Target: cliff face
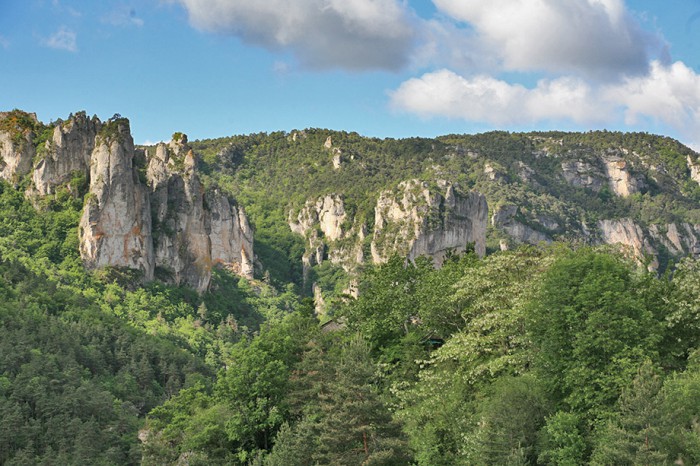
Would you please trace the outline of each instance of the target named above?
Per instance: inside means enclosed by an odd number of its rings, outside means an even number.
[[[436,265],[440,266],[449,252],[459,253],[464,251],[468,243],[473,243],[476,253],[482,257],[485,253],[485,243],[488,209],[485,197],[475,192],[464,194],[458,193],[451,184],[444,182],[439,183],[438,191],[431,191],[426,184],[414,179],[399,184],[397,192],[385,191],[379,197],[375,211],[375,222],[371,247],[373,262],[378,263],[385,262],[392,253],[404,254],[411,260],[423,255],[430,256]]]
[[[213,266],[221,265],[244,277],[252,278],[253,241],[251,228],[243,211],[230,203],[227,197],[218,191],[205,192],[196,170],[195,156],[188,144],[185,136],[181,135],[178,140],[158,145],[148,163],[147,177],[151,195],[154,229],[155,262],[163,279],[177,284],[184,283],[201,290],[208,289]]]
[[[148,190],[140,183],[138,173],[134,163],[134,149],[133,140],[129,132],[128,122],[118,121],[109,124],[113,133],[109,135],[101,134],[96,137],[90,161],[90,190],[80,223],[80,252],[86,266],[91,269],[113,266],[124,267],[141,271],[145,280],[152,280],[155,267],[151,231],[151,220]]]
[[[43,196],[54,193],[57,186],[64,184],[69,181],[74,173],[80,173],[86,175],[90,174],[90,161],[95,148],[96,138],[102,126],[101,122],[95,117],[90,119],[82,112],[77,114],[66,122],[58,124],[54,129],[52,138],[45,143],[45,154],[34,167],[32,178],[32,184],[27,194]]]
[[[305,281],[311,267],[321,263],[327,259],[349,271],[364,261],[363,244],[366,234],[366,226],[352,217],[346,212],[343,197],[337,194],[330,194],[314,200],[308,200],[296,216],[289,214],[288,225],[293,232],[305,237],[307,242],[306,251],[302,258],[303,271]]]
[[[16,184],[24,175],[31,174],[31,181],[25,195],[35,198],[56,194],[58,188],[67,185],[76,176],[89,180],[89,188],[79,226],[80,253],[86,268],[123,267],[140,271],[145,282],[156,278],[178,284],[187,284],[202,292],[208,288],[214,267],[225,267],[242,276],[252,279],[254,258],[252,230],[244,211],[218,190],[206,192],[196,172],[195,156],[183,134],[176,133],[177,139],[169,144],[160,144],[149,154],[134,147],[128,120],[117,116],[104,123],[81,112],[50,127],[40,124],[32,115],[17,111],[0,115],[0,176]],[[34,128],[48,138],[45,142],[35,142]]]
[[[646,188],[645,181],[632,172],[629,162],[625,158],[623,153],[619,153],[613,150],[609,150],[602,153],[585,154],[588,156],[577,160],[566,160],[561,163],[562,174],[565,180],[573,186],[590,189],[595,192],[600,192],[606,185],[611,192],[620,197],[627,197]]]
[[[688,223],[652,225],[645,229],[629,218],[614,220],[603,220],[598,222],[598,227],[600,234],[600,241],[605,244],[619,245],[633,257],[641,263],[646,263],[649,270],[656,270],[659,266],[659,256],[662,252],[674,256],[688,255],[694,257],[700,257],[700,225],[692,225]]]
[[[431,190],[428,185],[417,180],[409,180],[399,184],[397,192],[383,191],[376,202],[375,216],[370,247],[373,263],[383,263],[393,254],[405,255],[410,261],[422,255],[432,257],[436,266],[441,266],[447,254],[463,252],[469,243],[473,243],[476,253],[483,257],[485,253],[485,243],[488,207],[484,196],[475,192],[461,194],[448,182],[439,182],[437,190]],[[290,212],[289,225],[292,231],[306,237],[308,242],[304,262],[305,269],[329,259],[349,270],[355,265],[364,262],[363,244],[367,235],[367,226],[350,217],[345,208],[342,197],[336,194],[331,194],[315,200],[309,200],[295,217]]]
[[[21,177],[27,174],[31,169],[33,159],[35,155],[35,149],[32,143],[33,135],[32,131],[23,131],[14,134],[6,131],[0,131],[0,178],[4,179],[13,184],[17,183]]]

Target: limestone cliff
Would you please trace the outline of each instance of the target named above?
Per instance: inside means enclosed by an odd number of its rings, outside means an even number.
[[[411,260],[423,255],[431,256],[435,264],[440,266],[449,252],[463,252],[469,243],[473,243],[476,253],[482,257],[485,253],[485,243],[488,209],[485,197],[477,192],[462,194],[455,190],[451,184],[445,182],[439,183],[438,189],[431,190],[426,183],[415,180],[401,182],[396,191],[386,191],[381,194],[375,208],[375,219],[371,249],[373,261],[379,263],[386,261],[390,255],[395,253],[404,254]]]
[[[152,280],[155,265],[151,232],[151,220],[148,188],[140,182],[137,169],[134,165],[134,147],[127,119],[118,119],[105,125],[95,139],[95,146],[90,158],[90,190],[80,223],[80,253],[86,266],[91,269],[113,266],[140,270],[145,280]]]
[[[645,180],[632,171],[631,164],[623,151],[608,150],[600,153],[586,153],[574,159],[566,159],[561,162],[562,175],[567,182],[573,186],[586,188],[599,193],[605,186],[614,194],[621,197],[626,197],[639,192],[646,188]]]
[[[187,144],[186,136],[182,135],[168,145],[159,144],[149,158],[144,151],[135,148],[127,119],[116,116],[105,124],[80,112],[69,120],[55,125],[51,139],[46,142],[41,159],[36,163],[27,195],[43,197],[55,193],[58,186],[65,185],[76,173],[83,174],[90,181],[79,229],[80,253],[87,268],[96,269],[111,266],[139,270],[145,282],[157,278],[179,284],[187,284],[202,292],[208,288],[213,268],[220,265],[244,277],[252,278],[254,257],[252,231],[244,211],[218,190],[206,192],[196,172],[195,156]],[[2,152],[7,177],[28,173],[31,157],[7,143],[8,153]],[[25,136],[31,142],[31,133]],[[30,143],[22,147],[33,147]]]
[[[22,176],[30,172],[33,159],[35,155],[35,148],[32,142],[33,137],[33,133],[29,130],[21,128],[13,128],[13,132],[0,130],[0,178],[4,179],[11,183],[16,184]]]
[[[248,278],[252,278],[253,241],[251,228],[243,211],[230,203],[227,197],[217,190],[206,193],[196,171],[195,155],[188,145],[186,135],[180,135],[168,144],[159,144],[148,162],[146,174],[151,193],[151,209],[153,214],[155,261],[159,271],[159,278],[178,284],[185,283],[201,291],[208,289],[213,266],[220,265]]]
[[[484,196],[475,192],[460,194],[449,182],[439,182],[437,189],[430,189],[428,185],[417,180],[410,180],[400,183],[396,191],[383,191],[377,200],[370,248],[373,263],[383,263],[394,253],[405,255],[410,261],[424,255],[432,257],[436,265],[440,266],[449,252],[463,252],[469,243],[473,243],[477,254],[484,256],[487,219],[487,205]],[[298,214],[289,216],[289,226],[292,231],[306,237],[308,242],[303,261],[305,273],[311,266],[322,263],[326,259],[349,270],[364,260],[363,245],[368,234],[366,226],[349,216],[345,209],[342,196],[334,193],[320,198],[307,201]]]
[[[355,265],[363,262],[364,258],[362,245],[366,234],[366,227],[348,214],[345,209],[343,197],[334,193],[312,200],[308,200],[296,216],[290,212],[288,222],[290,228],[293,232],[305,237],[307,242],[306,251],[302,258],[302,262],[305,280],[312,265],[321,264],[325,259],[329,259],[332,263],[340,265],[347,271],[353,269]]]
[[[491,217],[491,224],[496,228],[506,233],[514,242],[518,243],[537,244],[541,242],[549,243],[552,242],[551,236],[524,223],[518,220],[519,207],[514,205],[504,205],[496,209]],[[554,221],[543,217],[537,220],[537,226],[542,229],[555,230],[559,225]]]
[[[646,263],[650,270],[656,270],[659,266],[659,256],[663,250],[673,256],[689,255],[695,257],[700,257],[700,225],[692,225],[688,223],[657,224],[644,228],[629,218],[612,220],[603,220],[598,222],[601,242],[605,244],[620,245],[641,263]]]
[[[52,138],[45,143],[44,154],[34,167],[32,175],[32,183],[27,194],[43,196],[54,193],[57,186],[62,185],[69,181],[75,172],[87,176],[90,172],[90,161],[95,145],[95,140],[102,126],[101,121],[94,116],[91,120],[83,111],[54,127]]]

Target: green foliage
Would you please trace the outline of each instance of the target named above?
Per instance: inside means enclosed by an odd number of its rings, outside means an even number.
[[[588,449],[585,436],[582,431],[582,424],[580,416],[571,412],[559,411],[545,419],[545,424],[540,431],[540,437],[538,441],[538,464],[565,466],[573,466],[584,464]]]
[[[125,134],[129,134],[130,128],[129,120],[116,113],[115,115],[103,124],[99,131],[98,136],[105,144],[110,145],[115,141],[122,142]]]
[[[34,132],[37,127],[41,127],[34,116],[26,112],[16,109],[6,113],[0,120],[0,131],[9,133],[15,146],[21,147],[24,142],[26,137]]]
[[[536,366],[554,396],[576,413],[585,413],[593,419],[606,415],[619,396],[623,387],[631,381],[638,366],[648,357],[658,358],[655,348],[662,335],[662,328],[644,302],[639,276],[632,273],[630,266],[617,257],[592,251],[581,250],[556,261],[545,275],[539,295],[534,301],[528,313],[528,326],[537,349]]]

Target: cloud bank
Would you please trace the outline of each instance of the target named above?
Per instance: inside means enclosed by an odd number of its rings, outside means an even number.
[[[610,124],[622,120],[632,126],[647,122],[666,125],[679,131],[683,136],[695,141],[700,130],[700,76],[680,61],[667,66],[658,61],[652,61],[647,75],[626,78],[619,82],[593,86],[580,78],[564,77],[540,80],[536,86],[528,88],[488,76],[466,78],[448,70],[441,70],[408,80],[390,94],[391,105],[396,109],[427,117],[439,116],[474,122],[485,122],[496,125],[530,125],[543,122],[565,120],[579,124]]]
[[[665,44],[661,38],[642,29],[638,21],[629,13],[622,0],[488,0],[434,0],[436,7],[455,20],[467,23],[473,28],[476,39],[500,60],[504,69],[514,71],[544,71],[558,73],[574,73],[596,78],[608,78],[623,74],[643,74],[647,71],[650,59],[664,52]]]
[[[290,50],[303,65],[318,69],[340,68],[351,70],[386,69],[398,70],[407,64],[414,47],[415,31],[412,14],[403,2],[396,0],[294,0],[268,0],[262,1],[240,0],[175,0],[186,8],[191,23],[201,30],[226,34],[238,37],[245,42],[272,50]]]

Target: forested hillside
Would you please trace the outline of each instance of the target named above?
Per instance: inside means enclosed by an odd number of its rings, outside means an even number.
[[[81,114],[47,125],[18,110],[1,117],[0,267],[0,464],[206,464],[277,465],[350,464],[486,465],[499,464],[696,464],[700,462],[700,253],[700,166],[697,153],[666,137],[608,132],[454,135],[433,139],[382,140],[317,129],[189,142],[177,132],[170,144],[134,149],[126,120],[117,116],[104,123]],[[104,266],[87,246],[103,246],[113,232],[99,225],[124,226],[108,215],[116,200],[135,199],[147,208],[122,233],[126,261]],[[216,256],[216,231],[239,234]],[[241,270],[254,241],[252,274]],[[83,159],[71,159],[71,147],[80,147]],[[456,235],[464,226],[471,236]]]

